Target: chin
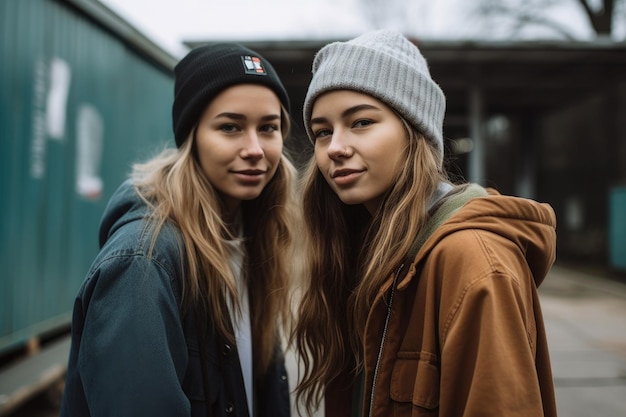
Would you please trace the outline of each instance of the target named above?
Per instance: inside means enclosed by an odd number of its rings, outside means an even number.
[[[344,204],[349,205],[355,205],[362,204],[365,202],[364,200],[360,198],[350,197],[343,197],[339,196],[340,199]]]
[[[259,197],[261,193],[261,190],[260,192],[252,193],[248,193],[237,196],[238,199],[242,201],[248,201],[253,200]]]

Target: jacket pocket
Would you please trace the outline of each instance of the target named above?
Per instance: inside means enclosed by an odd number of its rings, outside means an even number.
[[[412,405],[414,409],[411,415],[427,415],[438,408],[439,404],[440,390],[439,392],[440,383],[439,362],[436,356],[427,352],[399,352],[398,357],[394,365],[392,372],[390,388],[390,396],[393,401],[397,402],[399,407]]]

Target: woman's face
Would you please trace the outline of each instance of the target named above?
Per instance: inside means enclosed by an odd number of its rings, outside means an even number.
[[[266,87],[253,84],[241,84],[226,89],[213,99],[200,118],[196,133],[196,144],[200,165],[211,183],[218,191],[223,199],[227,210],[232,214],[237,210],[242,200],[250,200],[258,197],[275,173],[280,161],[283,144],[281,129],[281,103],[273,91]]]
[[[323,94],[314,103],[310,122],[315,141],[315,160],[322,174],[328,183],[342,201],[347,204],[363,204],[372,215],[378,208],[384,195],[393,183],[401,166],[407,143],[407,138],[401,120],[390,108],[380,101],[368,95],[346,90],[338,90]]]

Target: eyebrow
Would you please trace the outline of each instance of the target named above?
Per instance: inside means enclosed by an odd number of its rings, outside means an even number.
[[[228,112],[224,112],[219,114],[218,114],[214,117],[217,118],[227,118],[237,120],[245,120],[248,118],[243,114]],[[277,114],[269,114],[271,115],[266,115],[261,117],[262,122],[263,121],[267,121],[280,120],[281,116]]]
[[[375,110],[380,111],[381,109],[373,105],[367,104],[361,104],[349,108],[345,110],[341,113],[341,118],[345,118],[361,111],[366,110]],[[324,123],[328,120],[323,117],[318,117],[311,119],[311,124]]]

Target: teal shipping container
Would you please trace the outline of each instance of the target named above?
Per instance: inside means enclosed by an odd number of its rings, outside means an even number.
[[[74,298],[98,249],[97,238],[99,221],[109,197],[129,173],[132,163],[147,159],[164,146],[172,144],[171,112],[174,58],[142,35],[99,2],[84,0],[1,0],[0,5],[0,302],[0,355],[33,339],[69,326]]]
[[[610,263],[615,270],[626,271],[626,186],[612,188],[610,192],[609,212],[609,241]]]

